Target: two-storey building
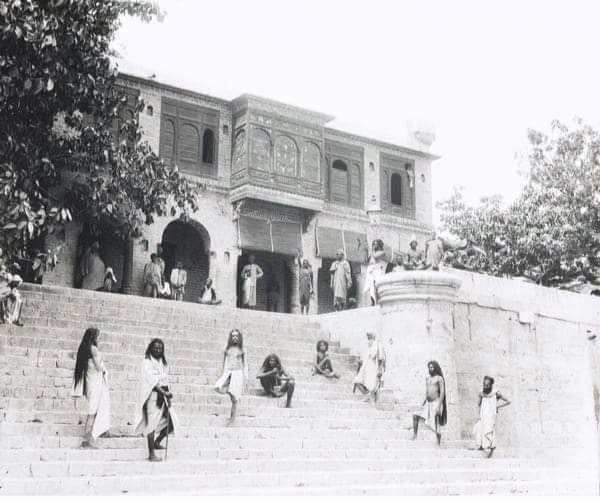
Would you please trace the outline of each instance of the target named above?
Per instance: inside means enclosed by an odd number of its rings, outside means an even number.
[[[329,268],[338,248],[343,248],[351,265],[355,283],[352,293],[360,304],[369,303],[363,294],[365,250],[375,238],[382,238],[389,250],[406,250],[412,234],[423,245],[432,228],[431,163],[437,158],[428,151],[432,140],[414,130],[408,147],[362,136],[327,126],[334,117],[252,95],[243,95],[232,100],[222,99],[130,74],[121,74],[120,83],[132,99],[141,98],[146,106],[137,118],[147,140],[166,162],[175,165],[198,184],[200,209],[187,218],[162,217],[146,229],[143,236],[121,248],[107,235],[100,241],[102,258],[114,269],[121,288],[128,293],[141,293],[143,268],[158,245],[162,243],[167,277],[178,259],[188,271],[187,301],[196,301],[206,278],[212,276],[219,298],[227,305],[237,305],[240,292],[240,272],[252,252],[266,275],[258,284],[258,309],[265,309],[267,290],[271,282],[278,282],[281,294],[279,312],[296,312],[298,308],[297,254],[308,259],[314,271],[315,291],[311,311],[321,313],[333,310],[332,294],[329,288]],[[70,286],[73,282],[78,226],[72,225],[61,247],[61,267],[47,275],[46,282]]]

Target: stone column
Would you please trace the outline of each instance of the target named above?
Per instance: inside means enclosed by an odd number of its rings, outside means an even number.
[[[410,404],[419,405],[424,400],[428,361],[435,360],[439,362],[445,378],[446,386],[448,414],[448,422],[443,432],[444,439],[459,439],[461,429],[457,380],[457,370],[454,353],[454,331],[453,318],[456,295],[461,283],[458,277],[442,272],[428,271],[390,272],[376,282],[382,315],[381,337],[387,352],[386,388],[393,389],[397,398]]]
[[[120,292],[124,294],[133,294],[135,290],[133,286],[133,254],[134,240],[131,238],[127,238],[123,244],[124,252],[123,264],[122,281]]]
[[[289,283],[288,292],[288,298],[290,306],[290,310],[291,314],[300,314],[299,293],[299,266],[296,258],[288,258],[286,260]]]
[[[319,301],[318,294],[318,283],[319,271],[322,266],[322,257],[313,257],[309,259],[309,261],[312,268],[313,276],[313,288],[314,292],[310,299],[310,303],[309,314],[314,315],[318,314]]]

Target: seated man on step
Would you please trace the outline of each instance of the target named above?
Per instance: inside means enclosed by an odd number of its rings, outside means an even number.
[[[287,394],[286,408],[291,408],[291,402],[295,386],[295,381],[284,369],[279,358],[276,354],[269,354],[264,361],[261,370],[257,376],[267,396],[279,398]]]
[[[215,291],[213,287],[213,283],[211,278],[207,278],[205,286],[201,289],[201,294],[198,300],[201,304],[213,305],[217,305],[221,303],[221,300],[217,300]]]

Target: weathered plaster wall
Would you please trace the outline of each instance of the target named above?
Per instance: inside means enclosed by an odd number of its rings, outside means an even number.
[[[424,363],[420,374],[411,373],[415,358],[422,360],[439,357],[447,379],[456,381],[456,395],[449,386],[449,418],[454,420],[461,437],[469,439],[477,416],[477,396],[484,374],[496,378],[496,387],[512,401],[512,405],[501,412],[498,427],[499,446],[512,446],[518,448],[545,448],[563,450],[573,458],[598,464],[598,424],[600,376],[598,365],[600,354],[594,340],[588,338],[600,332],[600,301],[595,297],[585,296],[518,282],[451,270],[463,283],[448,317],[441,307],[426,300],[395,305],[393,314],[383,306],[316,317],[329,334],[357,355],[364,347],[364,333],[372,328],[378,331],[388,352],[388,369],[386,387],[395,389],[399,397],[416,397],[422,393],[426,367]],[[414,391],[409,384],[418,385]]]

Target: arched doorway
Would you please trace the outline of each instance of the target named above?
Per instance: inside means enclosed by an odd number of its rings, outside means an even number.
[[[209,263],[210,237],[204,226],[193,220],[187,222],[177,220],[168,224],[163,233],[162,237],[163,257],[165,261],[165,270],[166,280],[170,278],[171,271],[179,260],[183,262],[183,267],[187,272],[187,282],[184,300],[190,302],[197,302],[201,289],[209,275]]]

